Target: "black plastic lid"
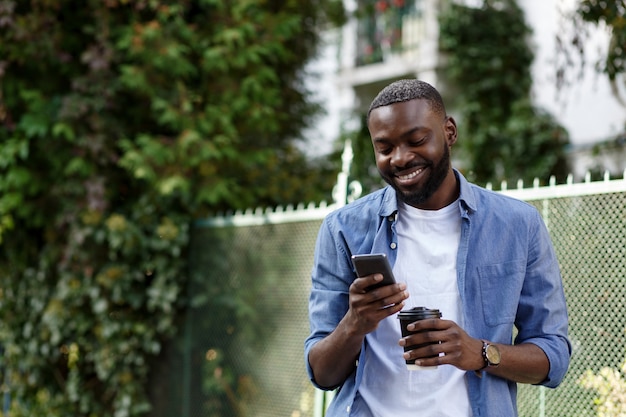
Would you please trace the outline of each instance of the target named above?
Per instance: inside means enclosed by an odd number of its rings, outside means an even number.
[[[430,309],[425,307],[419,306],[421,307],[415,307],[411,309],[401,311],[397,314],[399,319],[412,319],[417,320],[429,318],[441,318],[441,312],[437,309]]]

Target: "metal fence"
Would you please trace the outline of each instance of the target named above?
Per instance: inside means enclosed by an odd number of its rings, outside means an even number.
[[[177,363],[172,363],[171,380],[183,381],[169,387],[158,416],[185,417],[233,416],[276,417],[310,417],[323,415],[322,395],[311,387],[304,369],[303,342],[308,334],[307,306],[314,244],[321,219],[338,205],[242,213],[198,222],[194,236],[190,293],[195,306],[188,314],[182,334],[172,350],[172,357],[183,358]],[[537,207],[549,228],[560,262],[570,314],[570,333],[574,348],[571,366],[563,384],[555,390],[519,384],[518,404],[520,416],[578,417],[599,415],[600,407],[615,399],[617,408],[626,393],[626,381],[620,369],[624,361],[626,319],[623,312],[626,301],[626,180],[611,180],[606,177],[604,181],[560,184],[498,191],[527,201]],[[583,383],[583,375],[587,375],[587,387]],[[612,416],[625,415],[615,411]]]

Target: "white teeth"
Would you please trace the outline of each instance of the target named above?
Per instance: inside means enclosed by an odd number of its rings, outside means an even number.
[[[405,180],[409,180],[415,177],[420,173],[422,172],[422,168],[418,170],[413,172],[407,175],[399,176],[398,175],[398,179],[403,181]]]

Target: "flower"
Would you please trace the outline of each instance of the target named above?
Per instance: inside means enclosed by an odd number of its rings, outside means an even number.
[[[380,0],[376,2],[375,7],[378,12],[385,12],[388,6],[387,1],[383,0]]]

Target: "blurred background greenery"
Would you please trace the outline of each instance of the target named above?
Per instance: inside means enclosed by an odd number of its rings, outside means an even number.
[[[307,64],[318,55],[323,31],[343,25],[349,16],[340,0],[238,0],[87,0],[0,1],[0,345],[3,350],[0,365],[11,396],[2,413],[12,416],[151,416],[149,392],[151,368],[163,356],[164,348],[180,330],[180,317],[191,304],[187,292],[192,221],[230,210],[328,200],[339,168],[341,144],[346,137],[353,138],[355,157],[351,174],[370,190],[380,187],[367,134],[363,127],[338,136],[334,153],[313,157],[304,150],[317,145],[304,141],[302,133],[322,110],[313,98]],[[526,177],[564,176],[568,170],[562,154],[569,135],[550,115],[532,106],[529,95],[532,52],[525,41],[529,31],[515,0],[486,1],[477,9],[451,3],[441,14],[440,50],[448,57],[445,76],[454,91],[468,144],[462,150],[465,171],[477,182]],[[584,49],[585,23],[613,28],[609,53],[597,68],[615,84],[624,81],[626,37],[623,1],[580,1],[575,18],[581,24],[568,33],[567,43],[579,52]],[[564,65],[560,80],[576,68]]]

